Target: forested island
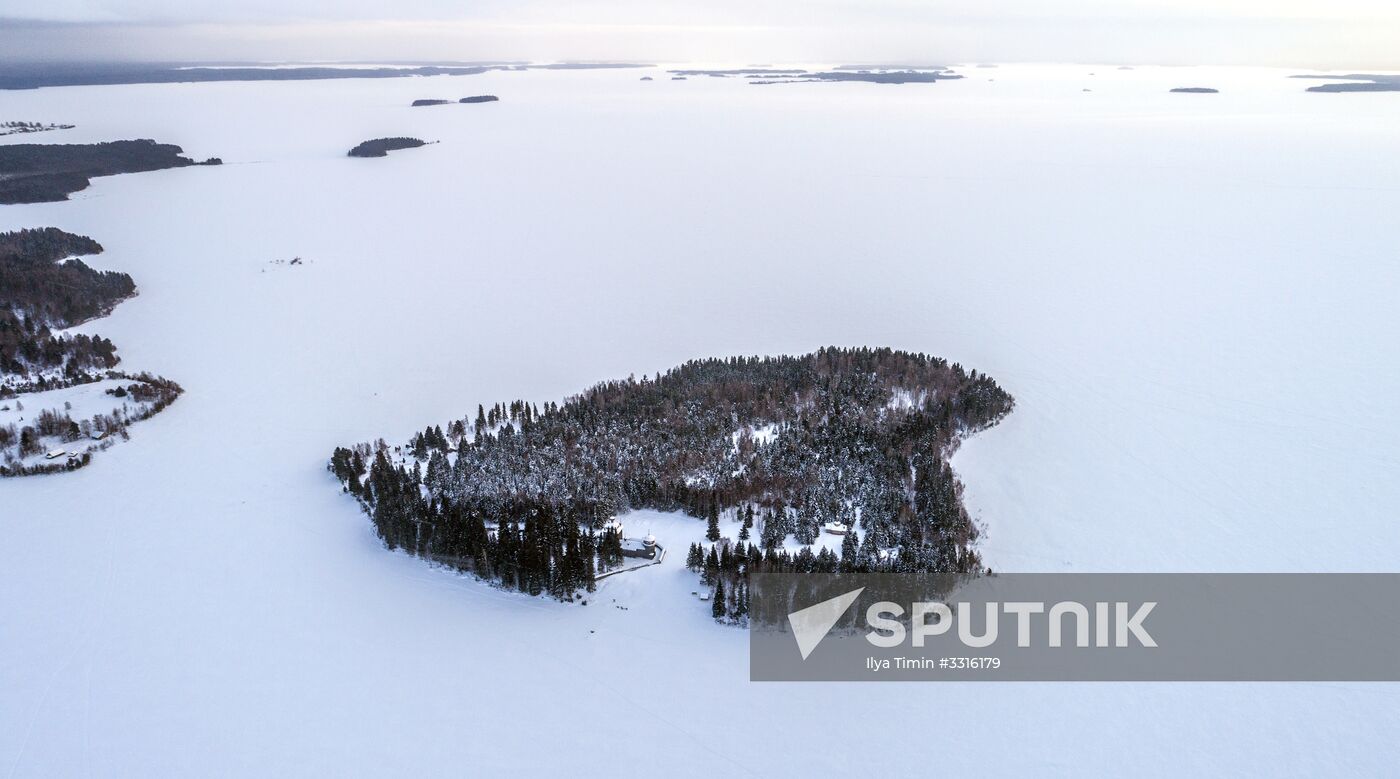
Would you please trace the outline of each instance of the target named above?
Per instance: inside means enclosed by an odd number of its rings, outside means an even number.
[[[1219,92],[1217,88],[1203,87],[1179,87],[1168,90],[1172,93],[1205,94],[1214,94]]]
[[[48,202],[66,200],[71,193],[85,189],[93,177],[176,168],[199,164],[218,165],[221,161],[214,157],[201,164],[183,156],[181,147],[170,144],[161,144],[149,139],[140,139],[88,144],[22,144],[0,145],[0,204]]]
[[[801,357],[744,357],[693,361],[654,377],[604,382],[558,404],[520,401],[477,408],[476,414],[426,429],[398,448],[380,441],[335,449],[328,468],[368,514],[385,545],[523,592],[570,599],[618,560],[619,540],[609,524],[616,514],[633,509],[679,510],[710,522],[715,587],[738,593],[748,572],[841,569],[979,573],[982,563],[974,547],[979,531],[961,503],[961,487],[947,460],[963,437],[994,424],[1012,410],[1015,401],[989,377],[935,357],[885,349],[832,347]],[[809,545],[825,525],[847,532],[843,555],[784,550],[787,538]],[[743,521],[737,540],[719,538],[720,513]],[[719,592],[726,609],[740,606]]]
[[[0,477],[76,469],[88,463],[93,452],[104,449],[126,434],[127,426],[161,411],[183,391],[177,383],[149,374],[126,374],[114,370],[119,361],[113,342],[99,336],[59,334],[54,331],[107,315],[115,305],[137,293],[132,277],[121,272],[93,270],[76,256],[101,253],[102,246],[90,238],[50,228],[0,233]],[[103,383],[102,392],[81,391],[85,386]],[[75,399],[87,410],[73,417]]]
[[[494,102],[498,101],[500,97],[493,95],[478,95],[465,97],[455,101],[444,99],[416,99],[411,103],[411,107],[425,107],[458,104],[472,104]]]
[[[385,157],[390,151],[421,147],[427,143],[419,138],[405,137],[389,137],[368,140],[361,143],[349,150],[348,156],[365,158],[378,157]]]

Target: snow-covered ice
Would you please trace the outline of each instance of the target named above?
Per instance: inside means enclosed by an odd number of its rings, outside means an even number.
[[[1400,101],[1392,94],[1315,95],[1277,70],[1004,66],[938,85],[808,84],[753,86],[732,79],[638,82],[639,71],[524,72],[449,78],[76,87],[0,93],[0,113],[78,128],[0,142],[78,142],[151,137],[227,164],[98,179],[70,202],[0,207],[0,230],[52,225],[102,242],[102,265],[131,273],[142,294],[81,329],[114,339],[128,371],[150,370],[182,383],[186,395],[80,472],[0,482],[0,771],[7,775],[367,775],[569,771],[580,775],[882,773],[1384,774],[1393,770],[1400,719],[1392,686],[1356,684],[749,684],[745,633],[713,624],[679,553],[705,523],[656,514],[647,524],[671,551],[663,565],[608,578],[588,607],[523,598],[382,550],[364,517],[323,468],[333,446],[384,436],[392,441],[500,399],[558,400],[599,380],[660,371],[691,358],[869,344],[931,352],[991,374],[1019,399],[1007,421],[967,442],[955,458],[991,564],[1002,570],[1394,570],[1400,551],[1400,389],[1399,294]],[[359,140],[399,134],[442,142],[370,161],[344,157]],[[500,94],[490,111],[413,111],[415,97]],[[295,272],[263,273],[271,260],[305,257]],[[1185,84],[1220,88],[1206,99],[1166,91]]]

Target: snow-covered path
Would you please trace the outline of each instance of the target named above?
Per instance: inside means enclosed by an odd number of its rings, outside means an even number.
[[[938,85],[800,84],[756,88],[724,79],[639,82],[637,72],[530,72],[443,79],[69,88],[0,94],[4,115],[79,125],[46,143],[149,136],[228,164],[103,179],[68,203],[0,208],[0,229],[50,225],[97,238],[108,250],[92,263],[132,273],[142,294],[84,329],[114,339],[129,370],[153,370],[181,382],[187,394],[83,472],[0,484],[0,776],[628,773],[627,750],[663,756],[667,775],[885,773],[1157,774],[1385,774],[1393,768],[1400,715],[1387,685],[749,684],[745,634],[713,625],[679,554],[652,569],[606,580],[588,607],[522,598],[387,552],[323,467],[334,445],[409,433],[499,399],[558,399],[601,379],[662,370],[694,357],[867,344],[934,352],[992,374],[1019,398],[1017,412],[956,455],[993,566],[1015,570],[1393,570],[1400,557],[1400,350],[1396,330],[1400,102],[1389,95],[1311,95],[1280,71],[1147,69],[1124,71],[1014,67]],[[443,142],[376,160],[346,160],[344,151],[365,138],[403,133]],[[480,111],[412,111],[411,99],[478,93],[503,97]],[[679,551],[704,524],[656,516],[651,530]],[[1188,82],[1222,88],[1210,102],[1165,92]]]

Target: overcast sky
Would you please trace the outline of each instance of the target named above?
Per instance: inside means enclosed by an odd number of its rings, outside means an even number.
[[[250,60],[601,59],[758,62],[809,61],[945,63],[973,61],[1060,61],[1148,64],[1252,64],[1315,68],[1400,69],[1400,0],[871,0],[343,0],[334,3],[311,0],[0,0],[0,59]]]

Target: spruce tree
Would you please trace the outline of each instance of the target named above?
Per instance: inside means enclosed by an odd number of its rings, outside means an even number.
[[[843,539],[841,551],[841,569],[848,572],[858,570],[859,546],[859,540],[855,529],[851,527]]]

